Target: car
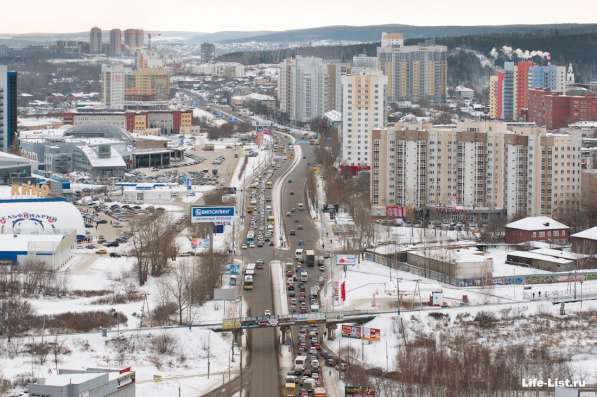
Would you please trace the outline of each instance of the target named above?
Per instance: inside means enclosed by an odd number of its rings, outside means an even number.
[[[260,241],[257,243],[257,247],[263,247],[263,243],[264,242]]]
[[[313,354],[311,355],[317,356],[317,349],[314,347],[310,347],[308,351],[309,354]]]
[[[292,289],[289,289],[288,294],[289,297],[295,297],[295,293],[294,289],[290,290]]]
[[[303,226],[299,224],[297,227],[298,230],[303,230]]]
[[[247,249],[247,247],[248,249],[247,244],[242,244],[241,247],[241,249]]]
[[[117,247],[119,246],[119,242],[115,240],[111,242],[106,245],[108,247]]]
[[[94,249],[97,247],[93,244],[89,244],[84,248],[89,249]]]
[[[272,241],[270,241],[269,244],[269,246],[274,246],[274,242]]]
[[[256,263],[256,268],[259,269],[263,269],[264,265],[264,260],[262,259],[257,259],[255,263]]]
[[[96,254],[101,255],[105,255],[107,254],[107,250],[105,248],[101,248],[101,249],[96,250]]]
[[[288,194],[292,196],[293,194],[294,196],[294,191],[293,193],[292,191]]]
[[[292,179],[288,179],[288,183],[292,183]]]
[[[289,217],[291,216],[291,213],[290,212],[286,212],[286,216]]]
[[[296,231],[293,229],[291,229],[289,233],[291,236],[295,236],[296,235]]]
[[[325,266],[324,265],[320,265],[319,268],[319,270],[323,272],[324,270],[325,272]]]
[[[112,252],[108,255],[111,257],[118,258],[116,257],[121,257],[121,255],[115,252]]]
[[[271,310],[267,309],[264,312],[264,316],[269,317],[267,318],[271,317],[272,313]]]
[[[326,366],[333,367],[336,365],[334,358],[330,357],[328,358],[326,358],[325,362]]]

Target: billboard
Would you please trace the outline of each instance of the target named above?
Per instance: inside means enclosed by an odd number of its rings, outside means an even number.
[[[343,324],[341,327],[341,333],[342,337],[345,337],[357,339],[361,339],[371,341],[379,341],[381,336],[381,330],[377,328],[372,328],[360,326],[356,326]]]
[[[343,255],[336,255],[336,264],[341,266],[345,266],[349,265],[352,266],[356,265],[357,261],[357,259],[356,255],[347,255],[341,254]]]
[[[227,224],[231,223],[234,218],[235,214],[235,206],[192,206],[191,209],[191,223],[212,223]]]

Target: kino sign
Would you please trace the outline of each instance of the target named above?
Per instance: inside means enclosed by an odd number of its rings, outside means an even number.
[[[191,223],[205,223],[228,224],[232,223],[235,215],[235,207],[231,206],[195,206],[191,208]]]

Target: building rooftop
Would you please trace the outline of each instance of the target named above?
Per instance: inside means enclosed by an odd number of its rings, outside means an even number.
[[[37,243],[36,251],[53,252],[65,236],[61,234],[0,234],[0,252],[27,252],[30,248],[30,243]]]
[[[121,167],[125,168],[126,164],[124,160],[120,154],[112,147],[110,147],[110,157],[104,158],[98,157],[96,151],[92,147],[88,146],[81,146],[80,148],[87,158],[92,166],[101,168],[110,167]]]
[[[578,233],[571,235],[571,237],[582,238],[584,239],[597,240],[597,226],[590,228],[582,231]]]
[[[506,228],[516,229],[523,230],[531,231],[538,230],[552,230],[569,229],[569,227],[549,217],[543,216],[537,216],[533,217],[527,217],[510,223],[506,225]]]
[[[568,264],[572,262],[570,259],[565,259],[533,252],[527,251],[511,251],[506,254],[521,257],[532,259],[542,260],[548,262],[556,263],[561,264]]]

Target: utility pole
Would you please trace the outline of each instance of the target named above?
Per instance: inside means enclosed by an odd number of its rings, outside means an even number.
[[[207,377],[209,380],[210,376],[210,355],[211,357],[210,350],[210,337],[211,331],[209,331],[208,334],[208,350],[207,354],[208,358],[207,369]]]

